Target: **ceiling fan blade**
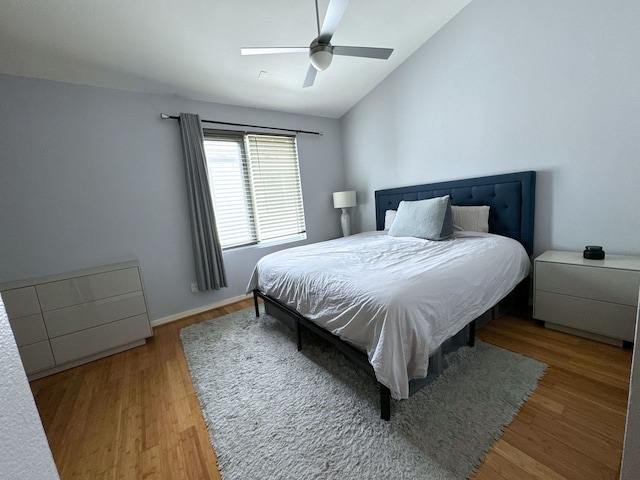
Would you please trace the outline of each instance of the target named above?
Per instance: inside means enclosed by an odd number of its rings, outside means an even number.
[[[314,83],[317,72],[317,70],[311,65],[310,65],[304,82],[303,84],[303,88],[311,87]]]
[[[381,59],[388,59],[394,49],[385,48],[365,47],[343,46],[333,46],[333,54],[337,55],[370,58]]]
[[[319,43],[329,43],[336,30],[341,20],[350,0],[330,0],[318,38]]]
[[[247,48],[241,48],[241,55],[258,55],[271,54],[294,53],[308,53],[310,47],[251,47]]]

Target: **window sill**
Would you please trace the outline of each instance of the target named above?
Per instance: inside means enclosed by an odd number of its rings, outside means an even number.
[[[247,251],[257,249],[267,248],[285,244],[299,242],[307,239],[306,233],[304,233],[275,240],[262,242],[255,244],[234,247],[230,247],[223,249],[223,254]]]

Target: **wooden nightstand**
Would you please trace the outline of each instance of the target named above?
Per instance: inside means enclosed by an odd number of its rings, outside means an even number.
[[[534,318],[545,322],[545,326],[577,335],[622,346],[624,342],[633,342],[635,338],[635,326],[640,280],[640,257],[607,254],[605,260],[590,260],[584,259],[581,252],[547,251],[534,260]]]

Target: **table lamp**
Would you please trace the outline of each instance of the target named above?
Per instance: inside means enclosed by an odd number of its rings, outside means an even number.
[[[356,200],[356,191],[341,191],[333,193],[333,200],[334,208],[338,208],[342,209],[341,220],[341,224],[344,237],[351,235],[350,226],[350,218],[347,210],[349,207],[353,207],[357,205]]]

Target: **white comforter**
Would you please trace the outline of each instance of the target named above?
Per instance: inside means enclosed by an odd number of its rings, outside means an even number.
[[[387,386],[395,399],[409,398],[408,380],[426,377],[430,354],[467,324],[485,312],[505,296],[530,272],[530,261],[525,250],[517,241],[497,235],[473,232],[457,232],[453,238],[443,241],[431,241],[415,238],[390,237],[384,232],[367,232],[348,237],[284,250],[265,256],[255,267],[247,292],[257,288],[293,308],[310,320],[366,352],[379,382]]]

